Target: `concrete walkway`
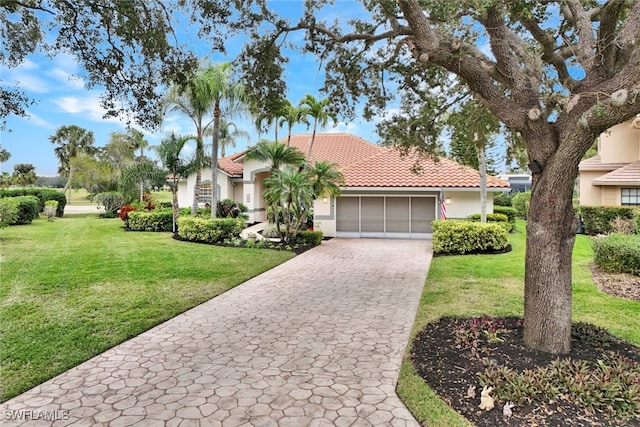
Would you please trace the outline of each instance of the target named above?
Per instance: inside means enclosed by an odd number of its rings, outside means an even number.
[[[145,426],[419,426],[396,394],[395,388],[401,363],[431,258],[431,241],[352,239],[333,239],[221,295],[120,345],[1,405],[1,425]]]

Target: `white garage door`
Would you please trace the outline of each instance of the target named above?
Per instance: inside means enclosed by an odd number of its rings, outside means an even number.
[[[337,200],[337,214],[336,218],[337,236],[342,237],[379,237],[402,238],[428,238],[432,234],[431,222],[436,216],[436,196],[343,196]]]

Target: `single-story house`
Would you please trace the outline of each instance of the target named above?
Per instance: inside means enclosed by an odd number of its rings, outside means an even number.
[[[588,206],[640,206],[640,115],[633,119],[615,126],[600,135],[597,142],[597,155],[581,162],[579,166],[580,204]]]
[[[442,217],[445,209],[447,218],[462,218],[480,211],[480,181],[478,171],[444,158],[437,161],[426,159],[421,160],[418,174],[412,171],[416,158],[403,156],[395,149],[379,146],[353,135],[344,133],[316,134],[309,161],[325,161],[335,163],[344,176],[345,184],[339,198],[320,197],[314,204],[314,228],[322,231],[325,236],[350,237],[374,237],[427,238],[431,236],[431,221]],[[220,199],[232,199],[248,206],[249,222],[265,221],[266,217],[264,198],[264,180],[270,176],[270,165],[266,162],[247,160],[244,155],[246,151],[219,159],[218,194]],[[509,192],[509,183],[489,175],[487,182],[488,193],[487,210],[491,212],[493,205],[493,192]],[[180,206],[191,206],[195,175],[180,183],[178,193]],[[299,149],[303,153],[308,153],[311,134],[292,135],[290,145]],[[202,204],[211,198],[211,169],[205,169],[202,174],[203,186],[201,193]],[[281,142],[288,142],[285,137]]]

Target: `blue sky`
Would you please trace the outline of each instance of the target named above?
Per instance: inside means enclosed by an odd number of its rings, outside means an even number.
[[[48,139],[61,126],[74,124],[94,132],[97,147],[108,143],[111,132],[126,132],[126,126],[116,119],[103,119],[104,111],[100,106],[101,88],[85,90],[83,82],[74,76],[82,73],[73,57],[64,53],[52,59],[38,53],[31,56],[20,66],[10,69],[0,67],[0,74],[3,85],[17,84],[30,96],[39,101],[28,109],[29,117],[8,116],[6,129],[0,131],[0,142],[3,148],[12,153],[9,161],[1,165],[1,171],[12,173],[14,164],[29,163],[34,165],[38,176],[53,176],[57,174],[58,163],[53,151],[54,147]],[[323,74],[318,69],[318,62],[315,57],[298,55],[289,59],[286,75],[289,88],[288,99],[296,104],[307,92],[321,99],[319,90],[323,82]],[[153,133],[144,132],[151,146],[158,144],[167,133],[172,130],[185,135],[195,133],[189,119],[175,115],[166,118],[163,128]],[[347,123],[341,122],[335,127],[330,126],[322,131],[329,132],[349,132],[375,143],[378,139],[375,133],[375,125],[360,119]],[[215,62],[230,60],[241,50],[243,38],[230,39],[227,47],[230,56],[226,58],[211,54],[202,42],[193,43],[197,53]],[[357,1],[336,1],[336,6],[325,13],[352,17],[362,8]],[[303,2],[298,0],[286,1],[271,1],[272,6],[290,16],[300,12]],[[249,120],[233,120],[242,129],[251,134],[251,143],[257,142],[259,136]],[[236,149],[229,148],[227,153],[241,150],[247,146],[247,141],[239,140]],[[295,133],[309,132],[304,125],[293,129]],[[282,130],[278,134],[284,136],[286,131]],[[261,137],[273,137],[271,133]]]

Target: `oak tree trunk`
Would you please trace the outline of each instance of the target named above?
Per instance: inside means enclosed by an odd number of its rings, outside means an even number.
[[[573,185],[577,176],[580,156],[577,150],[566,150],[576,152],[562,156],[557,152],[544,161],[542,172],[533,174],[533,184],[531,202],[528,214],[527,225],[524,309],[524,341],[527,346],[536,350],[554,354],[567,354],[571,347],[572,281],[572,254],[577,226],[577,221],[572,203]]]

